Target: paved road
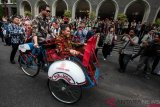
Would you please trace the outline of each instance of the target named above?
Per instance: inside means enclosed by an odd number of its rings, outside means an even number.
[[[137,65],[137,60],[134,62],[129,64],[128,68],[126,73],[120,73],[117,71],[118,67],[118,57],[117,53],[112,53],[113,57],[109,57],[107,61],[103,61],[102,56],[100,50],[98,55],[101,66],[100,65],[101,73],[101,77],[98,86],[88,90],[83,90],[83,95],[81,100],[75,104],[71,105],[62,104],[56,100],[51,96],[47,86],[47,73],[41,72],[36,78],[31,78],[27,76],[22,72],[17,64],[13,65],[9,63],[9,58],[11,47],[5,46],[0,42],[0,107],[147,107],[147,104],[159,102],[160,105],[160,77],[156,76],[152,76],[151,80],[147,80],[140,76],[136,77],[131,74],[135,71],[136,63]]]

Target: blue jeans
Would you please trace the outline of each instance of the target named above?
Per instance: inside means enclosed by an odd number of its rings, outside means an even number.
[[[38,63],[44,63],[43,57],[44,59],[42,49],[40,45],[40,48],[33,48],[32,53],[32,54],[37,56],[38,60]]]

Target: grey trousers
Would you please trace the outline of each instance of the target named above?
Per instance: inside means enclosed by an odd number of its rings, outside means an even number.
[[[150,74],[152,70],[152,66],[155,58],[154,57],[150,57],[142,55],[141,54],[139,61],[138,66],[137,64],[137,69],[136,73],[140,73],[143,72],[144,68],[146,67],[145,71],[144,71],[146,74]]]

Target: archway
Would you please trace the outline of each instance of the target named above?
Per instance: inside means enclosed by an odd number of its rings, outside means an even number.
[[[113,0],[102,0],[104,1],[100,2],[98,6],[96,11],[98,11],[96,13],[98,14],[96,16],[102,20],[108,18],[108,19],[112,19],[112,20],[117,18],[117,16],[119,8],[117,2]]]
[[[159,11],[157,16],[156,19],[160,18],[160,11]]]
[[[12,15],[16,15],[17,13],[17,8],[15,7],[11,7],[11,13]]]
[[[31,4],[27,1],[23,1],[21,2],[20,11],[21,9],[20,14],[24,16],[25,16],[25,12],[28,12],[32,13],[31,9],[32,11],[31,6]]]
[[[72,13],[72,15],[73,13],[72,18],[76,18],[74,17],[78,18],[81,17],[82,19],[85,18],[89,17],[89,13],[91,12],[91,5],[89,1],[87,0],[79,0],[75,2],[73,8]]]
[[[41,0],[37,2],[35,6],[35,15],[38,15],[40,12],[40,8],[42,4],[47,4],[47,2],[43,0]]]
[[[153,21],[153,22],[157,21],[155,20],[160,18],[160,7],[158,8]]]
[[[8,3],[8,0],[1,0],[1,3]]]
[[[3,15],[5,16],[9,16],[9,9],[7,5],[8,1],[6,0],[1,0],[1,5],[3,8],[3,13],[4,11]]]
[[[57,0],[54,6],[56,7],[55,10],[55,16],[58,16],[63,17],[65,9],[66,11],[67,9],[67,5],[65,1],[63,0]]]
[[[134,21],[132,20],[136,20],[136,22],[140,21],[144,22],[145,20],[146,22],[149,15],[150,10],[150,6],[148,2],[144,0],[135,0],[131,2],[126,6],[124,14],[125,13],[127,15],[129,22]]]

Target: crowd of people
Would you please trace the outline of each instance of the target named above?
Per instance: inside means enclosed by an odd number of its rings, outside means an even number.
[[[102,52],[104,60],[107,60],[107,56],[110,55],[117,41],[117,38],[119,38],[123,35],[120,41],[124,41],[123,47],[119,50],[119,63],[120,67],[119,72],[125,72],[128,62],[132,60],[138,56],[140,56],[140,59],[137,68],[136,72],[133,74],[137,75],[144,71],[145,77],[148,78],[151,73],[155,73],[160,75],[160,61],[159,63],[160,55],[160,27],[154,25],[146,22],[142,23],[135,20],[129,23],[126,19],[123,23],[121,20],[111,20],[107,19],[103,20],[95,19],[97,20],[92,20],[88,18],[80,19],[82,18],[77,18],[73,20],[66,18],[54,17],[50,17],[50,7],[47,5],[42,5],[40,8],[40,14],[32,20],[28,18],[20,16],[13,16],[10,18],[3,17],[0,26],[1,26],[0,35],[3,43],[4,41],[6,46],[12,46],[12,50],[10,56],[10,61],[13,65],[16,63],[14,58],[18,49],[19,44],[29,42],[33,42],[35,48],[38,48],[44,41],[48,40],[53,39],[58,41],[63,39],[68,40],[65,44],[65,48],[63,50],[75,55],[79,54],[75,47],[75,43],[79,45],[86,45],[87,40],[91,37],[96,34],[100,35],[97,40],[97,44],[95,50],[96,56],[98,51],[99,47],[102,47]],[[138,53],[134,55],[134,50],[136,45],[140,45],[140,49]],[[62,50],[62,46],[59,44],[57,52],[61,52]]]

